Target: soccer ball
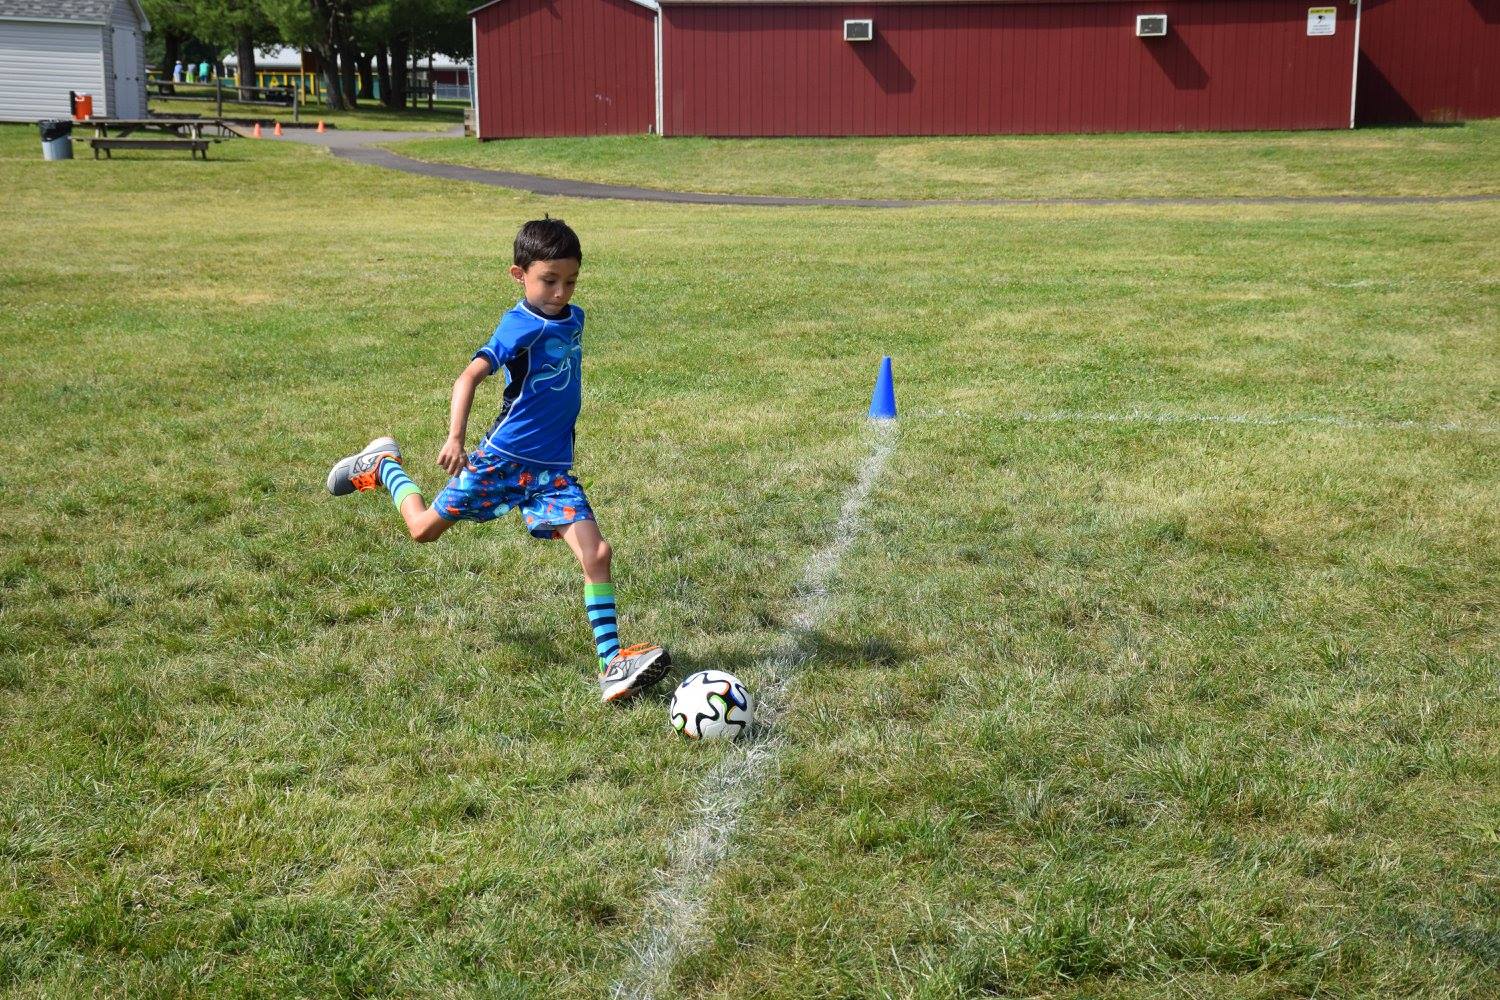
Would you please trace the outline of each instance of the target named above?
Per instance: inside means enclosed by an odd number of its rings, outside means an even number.
[[[753,718],[753,698],[744,684],[731,674],[716,670],[703,670],[688,676],[677,688],[672,697],[669,711],[673,726],[686,737],[696,740],[732,739],[749,729]]]

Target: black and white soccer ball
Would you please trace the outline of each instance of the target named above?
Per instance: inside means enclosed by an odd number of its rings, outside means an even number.
[[[673,694],[669,711],[674,728],[688,738],[696,740],[733,739],[749,729],[753,720],[753,697],[743,683],[727,672],[715,670],[701,670],[684,679]]]

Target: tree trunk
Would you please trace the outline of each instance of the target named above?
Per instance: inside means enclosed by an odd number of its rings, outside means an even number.
[[[342,97],[347,108],[352,109],[357,108],[356,62],[358,54],[351,37],[349,11],[346,4],[340,2],[334,9],[332,23],[334,34],[334,45],[338,59],[338,69],[341,80]]]
[[[339,69],[339,58],[346,43],[347,36],[337,0],[309,0],[311,14],[318,31],[318,40],[310,47],[317,58],[319,72],[323,75],[325,98],[330,110],[341,111],[347,107]]]
[[[341,80],[336,68],[336,63],[330,59],[324,63],[324,67],[322,71],[324,98],[330,111],[345,111],[347,107],[343,97]]]
[[[169,31],[164,34],[164,54],[160,78],[164,80],[171,80],[174,66],[180,57],[183,38],[178,34]],[[161,87],[162,94],[175,94],[175,88],[169,85]]]
[[[340,70],[341,82],[347,107],[351,109],[357,108],[356,54],[352,48],[343,48],[340,53]]]
[[[393,38],[391,44],[390,62],[392,102],[390,106],[399,109],[405,107],[408,85],[408,66],[410,51],[410,37],[403,33]]]
[[[357,56],[357,65],[360,77],[359,82],[358,97],[362,100],[374,100],[374,83],[375,83],[373,67],[374,58],[372,53],[362,52]]]
[[[254,87],[257,83],[257,71],[253,38],[248,31],[241,31],[236,40],[236,53],[238,64],[239,83],[241,87]],[[253,100],[253,92],[241,89],[238,96],[241,101]]]
[[[393,103],[392,82],[388,53],[386,48],[383,44],[376,52],[376,57],[381,103],[388,108],[400,107]]]
[[[313,50],[317,56],[318,70],[323,79],[324,98],[331,111],[342,111],[346,109],[336,57],[332,50],[318,44]]]

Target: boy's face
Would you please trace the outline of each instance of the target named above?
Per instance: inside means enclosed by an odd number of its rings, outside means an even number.
[[[574,291],[580,269],[580,260],[571,258],[546,261],[534,261],[526,270],[514,264],[509,269],[511,276],[523,285],[525,300],[533,307],[549,315],[558,315],[565,309]]]

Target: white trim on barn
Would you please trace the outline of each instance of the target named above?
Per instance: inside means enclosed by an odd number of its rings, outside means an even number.
[[[1353,55],[1352,80],[1350,92],[1350,110],[1349,129],[1356,128],[1357,91],[1359,72],[1360,46],[1360,33],[1362,18],[1362,0],[1355,0],[1356,7],[1353,46]]]
[[[655,118],[656,134],[660,136],[664,135],[663,65],[662,17],[658,8],[654,23],[654,58]]]
[[[473,133],[477,138],[481,133],[481,124],[478,79],[477,20],[471,18],[471,54],[473,61],[470,70],[470,88],[471,102],[473,109]]]

